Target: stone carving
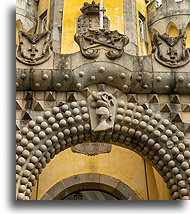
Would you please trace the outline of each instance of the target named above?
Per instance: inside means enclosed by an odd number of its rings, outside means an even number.
[[[83,14],[99,14],[99,4],[96,4],[94,0],[91,2],[91,4],[87,2],[84,2],[84,6],[80,9]]]
[[[93,0],[91,4],[85,2],[83,7],[80,9],[83,14],[84,15],[79,16],[77,20],[77,33],[83,33],[89,29],[98,30],[100,26],[99,19],[99,4],[95,4],[95,3]],[[105,15],[103,19],[104,24],[104,28],[107,30],[109,30],[109,20]],[[104,12],[106,11],[104,7]]]
[[[90,106],[92,121],[91,119],[92,124],[91,124],[93,132],[98,132],[112,130],[114,122],[115,114],[116,103],[116,99],[113,95],[109,94],[106,92],[97,92],[93,91],[90,97],[91,98],[90,103],[91,106]]]
[[[28,65],[37,65],[42,63],[48,60],[51,56],[52,50],[51,51],[51,46],[50,31],[47,31],[40,34],[31,34],[20,31],[19,34],[19,44],[16,51],[16,58],[21,62]]]
[[[100,154],[107,153],[111,152],[112,146],[111,144],[103,143],[82,143],[84,144],[79,144],[75,146],[71,147],[72,152],[84,154],[90,156],[94,156]]]
[[[153,51],[156,53],[154,55],[156,60],[160,63],[168,67],[180,67],[186,65],[190,60],[190,54],[188,49],[186,49],[186,36],[185,32],[180,32],[180,35],[177,37],[168,37],[168,35],[167,34],[161,35],[159,34],[155,34],[153,39],[154,47]]]
[[[128,44],[129,40],[127,36],[120,34],[117,30],[113,31],[105,30],[107,29],[98,30],[94,30],[88,29],[86,32],[82,33],[77,33],[75,36],[75,40],[80,47],[81,52],[86,58],[93,59],[98,57],[99,55],[99,50],[102,49],[106,49],[106,56],[110,59],[112,60],[121,57],[124,51],[124,47]]]

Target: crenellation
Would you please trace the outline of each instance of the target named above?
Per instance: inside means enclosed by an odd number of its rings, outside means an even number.
[[[185,30],[187,25],[189,21],[189,10],[190,6],[188,0],[184,0],[180,2],[176,2],[175,0],[164,0],[162,1],[162,5],[159,7],[156,6],[156,1],[154,0],[149,4],[147,8],[148,12],[148,18],[149,16],[148,23],[148,24],[150,32],[151,34],[154,28],[156,30],[161,34],[167,33],[167,27],[170,22],[171,22],[175,23],[178,29],[180,29]]]

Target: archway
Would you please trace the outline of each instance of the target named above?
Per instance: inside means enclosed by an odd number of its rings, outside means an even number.
[[[27,126],[23,128],[16,138],[17,142],[17,164],[16,173],[17,187],[16,191],[18,200],[29,200],[33,186],[34,186],[39,174],[46,165],[56,154],[69,147],[89,140],[103,142],[111,142],[120,146],[131,149],[143,156],[149,159],[161,175],[167,184],[173,199],[189,199],[190,170],[189,165],[190,151],[189,153],[190,142],[178,128],[167,120],[162,118],[159,114],[154,114],[151,110],[139,105],[122,101],[116,101],[115,116],[114,122],[112,130],[97,132],[92,131],[92,116],[89,110],[91,99],[82,99],[74,102],[66,103],[59,107],[55,107],[50,111],[45,112],[43,116],[38,116],[35,121],[30,121]]]
[[[115,197],[119,200],[139,200],[139,198],[136,194],[129,186],[117,179],[107,175],[94,173],[87,173],[85,174],[80,174],[69,177],[57,183],[53,186],[45,193],[41,199],[42,200],[61,200],[76,192],[80,192],[84,190],[99,190],[107,193]]]

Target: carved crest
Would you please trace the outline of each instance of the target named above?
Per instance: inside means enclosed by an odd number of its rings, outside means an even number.
[[[92,119],[91,122],[92,123],[91,125],[93,132],[112,131],[114,123],[115,115],[116,102],[116,98],[111,94],[109,94],[106,92],[95,92],[94,90],[89,98],[90,103],[91,103],[89,107]]]
[[[88,29],[95,30],[99,30],[100,26],[99,11],[99,4],[96,4],[93,0],[91,4],[86,2],[85,2],[83,7],[81,8],[80,9],[83,14],[84,15],[80,15],[77,20],[77,33],[83,33],[87,31]],[[109,25],[110,23],[108,17],[104,16],[103,17],[104,29],[109,30]],[[107,11],[105,10],[107,9],[103,8],[103,12]]]
[[[154,42],[155,59],[160,63],[168,67],[180,67],[186,65],[190,60],[190,54],[188,49],[186,49],[186,36],[185,32],[181,32],[179,36],[177,37],[168,37],[165,33],[164,35],[156,34],[154,35],[153,44]]]
[[[51,47],[50,31],[47,31],[40,34],[31,34],[20,31],[19,34],[19,44],[16,51],[16,58],[21,62],[28,65],[37,65],[42,63],[46,61],[50,58],[52,52]]]
[[[106,51],[106,56],[110,59],[112,60],[121,57],[124,51],[124,47],[128,44],[129,40],[127,36],[120,34],[117,30],[113,31],[105,30],[106,29],[100,30],[95,30],[87,29],[89,30],[83,33],[79,33],[75,35],[75,40],[78,44],[80,47],[81,52],[86,58],[93,59],[98,57],[99,55],[99,50],[101,49],[105,49]]]

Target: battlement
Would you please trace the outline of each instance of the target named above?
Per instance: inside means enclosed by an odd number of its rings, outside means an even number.
[[[37,24],[37,14],[38,4],[38,0],[24,0],[26,1],[20,0],[16,0],[16,21],[20,21],[22,25],[22,30],[26,31],[26,32],[30,31],[30,30],[35,28]]]
[[[157,17],[162,18],[170,16],[172,16],[180,14],[189,14],[190,5],[189,4],[189,0],[163,0],[159,3],[155,0],[154,0],[148,5],[147,9],[148,9],[149,20],[150,24],[155,21]]]
[[[150,1],[147,7],[148,17],[148,25],[150,29],[150,30],[155,29],[161,33],[166,33],[166,29],[169,22],[174,22],[178,29],[185,29],[189,21],[190,9],[190,7],[189,0],[164,0],[160,1],[152,0],[154,1]]]

